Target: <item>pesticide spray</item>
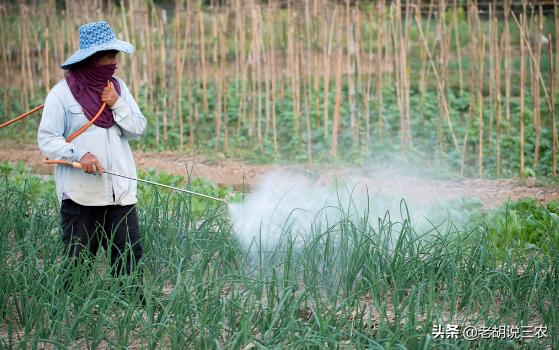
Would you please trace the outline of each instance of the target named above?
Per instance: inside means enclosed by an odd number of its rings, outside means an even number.
[[[259,183],[243,202],[229,205],[229,212],[235,232],[245,248],[255,245],[267,250],[273,249],[286,235],[290,235],[297,243],[307,241],[311,234],[333,229],[343,219],[357,226],[364,224],[364,218],[373,229],[381,221],[390,220],[392,229],[397,232],[406,219],[419,232],[428,230],[442,223],[452,224],[457,227],[464,224],[466,219],[459,211],[452,208],[457,206],[459,195],[448,190],[440,189],[435,192],[423,186],[425,182],[416,177],[392,172],[378,172],[366,174],[346,174],[342,178],[323,176],[314,179],[300,172],[276,171],[263,176]]]

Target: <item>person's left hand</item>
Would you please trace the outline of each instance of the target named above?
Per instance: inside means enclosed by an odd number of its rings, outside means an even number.
[[[104,88],[102,92],[101,99],[102,102],[106,102],[109,107],[112,107],[117,101],[119,97],[119,96],[114,87],[112,82],[110,82],[109,85]]]

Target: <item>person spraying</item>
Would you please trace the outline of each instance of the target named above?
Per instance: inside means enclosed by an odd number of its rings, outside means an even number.
[[[65,77],[50,90],[46,99],[38,132],[38,145],[42,153],[49,159],[75,163],[79,162],[81,169],[57,164],[54,177],[58,199],[61,205],[62,239],[69,257],[74,260],[83,256],[95,257],[101,244],[109,252],[113,275],[131,274],[142,257],[142,249],[136,208],[137,198],[137,182],[126,178],[104,174],[105,167],[131,178],[136,177],[136,168],[128,140],[138,139],[145,130],[147,122],[128,88],[122,79],[114,75],[119,52],[133,53],[133,46],[127,42],[118,40],[107,21],[86,23],[79,28],[79,49],[68,58],[60,67],[66,71]],[[82,129],[100,113],[93,123],[70,141],[69,137]]]

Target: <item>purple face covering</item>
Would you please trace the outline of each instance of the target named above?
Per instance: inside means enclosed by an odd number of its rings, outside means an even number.
[[[81,105],[88,120],[92,119],[98,111],[102,105],[101,96],[103,89],[106,85],[109,79],[120,96],[121,91],[119,83],[113,76],[116,69],[116,64],[102,65],[97,64],[97,60],[92,60],[91,62],[75,69],[71,69],[66,77],[66,80],[73,95],[77,102]],[[104,128],[109,128],[115,124],[112,109],[106,107],[94,124],[99,127]]]

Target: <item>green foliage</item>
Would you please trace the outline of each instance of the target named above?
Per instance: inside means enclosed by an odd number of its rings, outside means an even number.
[[[47,176],[41,176],[34,173],[31,168],[27,167],[23,161],[21,161],[16,164],[4,161],[0,165],[0,174],[3,178],[3,181],[10,181],[11,185],[11,189],[23,194],[30,200],[35,200],[52,195],[55,191],[54,181]]]
[[[511,251],[518,251],[525,252],[531,249],[541,250],[546,252],[556,248],[559,241],[559,201],[552,201],[545,205],[540,204],[534,199],[525,199],[515,202],[508,202],[500,208],[490,212],[483,220],[485,226],[484,231],[495,244],[498,249],[500,258],[505,256]]]

